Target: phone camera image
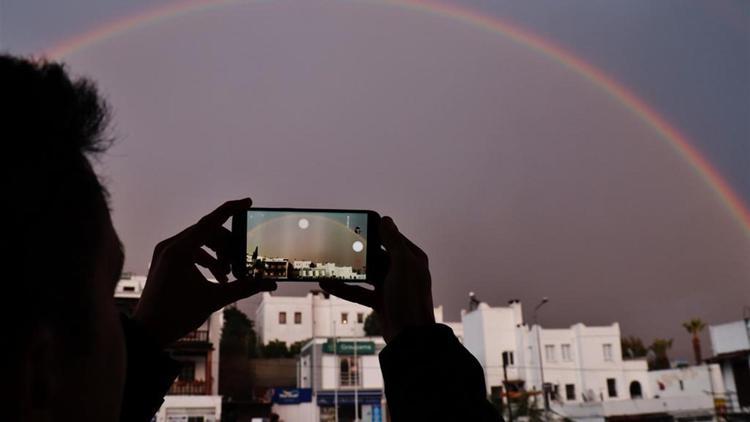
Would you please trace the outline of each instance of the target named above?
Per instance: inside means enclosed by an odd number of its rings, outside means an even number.
[[[246,226],[246,271],[249,278],[260,279],[312,281],[332,280],[353,281],[365,281],[367,277],[367,240],[368,214],[364,212],[312,212],[265,210],[252,210],[247,213]]]

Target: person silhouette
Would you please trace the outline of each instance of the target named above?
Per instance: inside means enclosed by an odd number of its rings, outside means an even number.
[[[165,347],[200,326],[212,312],[255,293],[277,289],[274,281],[250,278],[229,281],[231,233],[223,226],[230,216],[249,210],[253,202],[249,198],[226,202],[188,228],[156,244],[143,293],[131,317],[118,314],[112,293],[123,272],[124,250],[112,223],[107,192],[91,164],[112,142],[107,130],[111,112],[90,79],[70,77],[60,64],[0,54],[0,123],[4,152],[0,159],[4,199],[2,256],[6,279],[0,317],[7,323],[0,367],[6,381],[0,384],[5,419],[31,421],[151,421],[181,367],[164,352]],[[392,220],[386,217],[379,228],[391,262],[385,279],[371,290],[342,283],[321,283],[321,287],[335,295],[372,307],[380,318],[387,344],[380,358],[392,420],[495,420],[499,418],[485,397],[484,375],[477,361],[461,346],[448,327],[435,323],[427,255],[399,232]],[[206,268],[218,282],[210,282],[197,267]]]
[[[74,420],[83,421],[151,421],[180,366],[163,351],[164,347],[200,326],[214,310],[253,294],[277,288],[274,282],[266,280],[228,280],[229,233],[222,225],[231,215],[249,209],[252,201],[244,199],[225,203],[193,225],[156,245],[143,294],[131,318],[119,316],[112,294],[122,271],[124,252],[111,220],[107,192],[92,168],[91,160],[106,150],[112,140],[106,135],[110,112],[90,79],[71,79],[61,64],[0,55],[0,116],[4,153],[2,157],[3,216],[3,268],[7,270],[6,303],[0,310],[0,314],[10,325],[3,343],[2,369],[7,379],[2,384],[5,420],[38,421]],[[207,268],[219,283],[209,282],[195,265]],[[203,249],[213,249],[215,257]]]

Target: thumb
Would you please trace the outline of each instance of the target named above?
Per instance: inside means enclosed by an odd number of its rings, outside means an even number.
[[[393,255],[397,255],[404,250],[405,246],[402,236],[392,219],[387,216],[381,219],[380,228],[380,234],[382,242],[388,252]]]
[[[278,288],[276,282],[269,280],[246,280],[237,280],[233,282],[221,284],[214,284],[217,291],[216,296],[217,308],[223,307],[229,304],[243,299],[263,291],[274,291]]]

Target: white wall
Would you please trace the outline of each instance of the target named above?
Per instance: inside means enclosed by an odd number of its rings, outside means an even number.
[[[750,320],[741,320],[724,324],[709,326],[709,332],[713,351],[715,355],[750,349]]]
[[[317,405],[314,401],[307,403],[303,403],[292,405],[285,405],[273,404],[271,411],[279,415],[281,421],[288,422],[315,422],[319,421],[319,410]]]
[[[692,366],[684,368],[678,368],[654,371],[649,372],[649,379],[654,396],[665,397],[694,396],[699,395],[708,395],[712,391],[716,394],[724,394],[725,391],[720,366],[716,364]]]
[[[378,357],[378,355],[366,355],[360,357],[360,364],[362,376],[362,382],[361,387],[365,389],[383,389],[384,385]]]
[[[517,358],[517,350],[516,325],[522,322],[516,320],[518,313],[510,307],[490,307],[484,303],[480,303],[476,310],[462,314],[463,338],[464,346],[475,356],[484,369],[488,394],[492,386],[502,385],[503,376],[502,359],[502,351],[510,351],[514,353],[514,359]],[[508,372],[509,379],[515,379],[519,377],[518,369],[511,367]],[[522,366],[518,362],[515,366]]]
[[[157,422],[167,422],[170,417],[174,420],[181,416],[203,416],[206,422],[220,421],[221,417],[221,396],[212,395],[214,396],[166,396],[162,405],[156,415]]]
[[[630,398],[629,389],[631,382],[638,381],[641,385],[643,397],[651,396],[646,361],[623,361],[621,356],[620,329],[617,323],[608,326],[590,327],[580,324],[561,329],[544,329],[536,325],[532,327],[523,324],[521,304],[515,301],[506,307],[491,307],[484,303],[479,304],[476,310],[462,314],[462,320],[465,346],[477,359],[484,368],[488,393],[492,386],[502,385],[503,378],[502,363],[502,352],[514,351],[514,365],[508,367],[508,380],[524,379],[527,390],[542,388],[539,354],[541,350],[544,382],[557,385],[560,401],[567,402],[566,385],[574,384],[575,402],[581,402],[585,391],[595,400],[621,400]],[[607,378],[615,379],[617,397],[608,397]],[[563,360],[562,345],[570,345],[570,359]],[[611,347],[611,360],[605,360],[604,349],[605,343]],[[545,346],[553,346],[554,354],[548,357]]]
[[[260,340],[263,344],[267,344],[271,341],[276,340],[284,341],[288,346],[297,341],[308,339],[312,337],[312,302],[311,295],[300,297],[283,296],[275,297],[267,292],[263,292],[261,301],[256,311],[255,325]],[[286,314],[286,324],[279,324],[279,315],[282,311]],[[294,316],[296,311],[301,313],[301,323],[295,324]]]

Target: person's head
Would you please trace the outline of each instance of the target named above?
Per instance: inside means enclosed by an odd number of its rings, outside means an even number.
[[[110,113],[90,80],[71,78],[61,64],[0,55],[0,136],[4,148],[0,165],[4,198],[2,229],[4,270],[6,274],[1,314],[8,337],[3,339],[3,373],[7,377],[1,392],[11,405],[9,418],[13,420],[67,420],[116,420],[121,398],[124,370],[124,346],[113,298],[113,289],[120,275],[123,257],[119,241],[111,223],[106,192],[89,161],[108,147],[107,125]]]

